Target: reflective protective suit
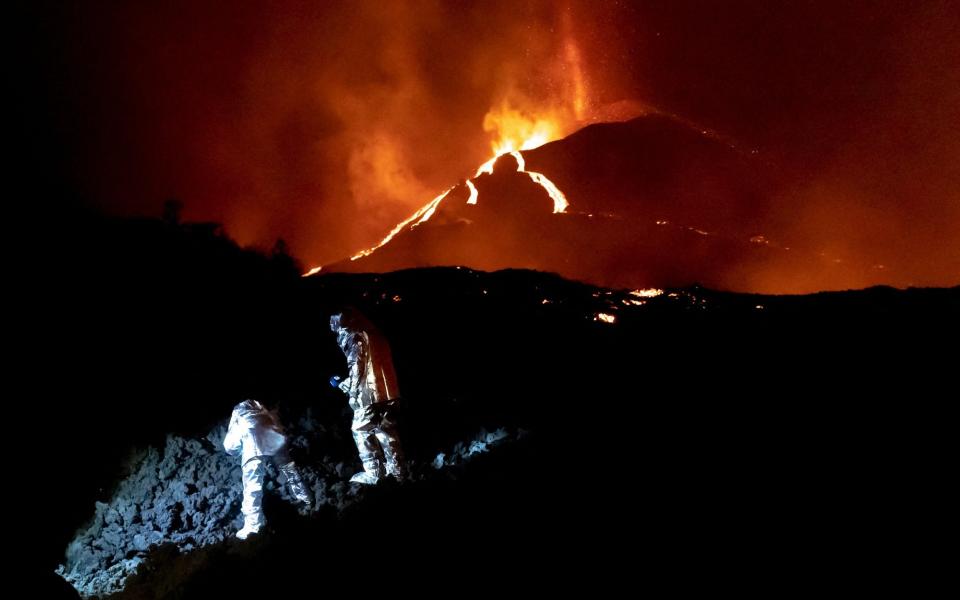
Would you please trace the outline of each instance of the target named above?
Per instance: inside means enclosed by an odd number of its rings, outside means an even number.
[[[353,476],[350,481],[369,484],[377,483],[384,474],[399,478],[405,475],[403,456],[397,433],[396,412],[400,395],[390,349],[386,339],[368,322],[356,315],[348,318],[340,314],[331,317],[331,328],[337,335],[337,342],[347,359],[348,375],[338,386],[348,397],[349,404],[354,412],[352,430],[364,471]]]
[[[241,506],[244,517],[244,527],[235,535],[243,540],[251,533],[257,533],[265,522],[262,507],[264,473],[263,458],[272,457],[277,463],[286,480],[292,494],[301,503],[309,505],[311,500],[294,462],[289,460],[286,450],[286,440],[276,416],[256,400],[245,400],[234,408],[223,444],[226,451],[232,455],[241,455],[243,498]]]

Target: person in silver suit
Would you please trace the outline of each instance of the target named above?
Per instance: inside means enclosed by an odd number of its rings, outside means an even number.
[[[240,403],[233,409],[227,433],[223,441],[224,449],[231,455],[241,457],[241,463],[243,494],[241,507],[244,518],[244,525],[235,535],[244,540],[251,534],[258,533],[265,522],[262,508],[263,486],[265,471],[263,461],[269,458],[275,461],[286,480],[291,493],[298,502],[309,507],[312,501],[295,464],[286,453],[286,438],[275,414],[264,407],[259,401],[247,399]]]
[[[400,394],[390,348],[386,339],[373,324],[355,309],[347,308],[330,316],[330,327],[337,337],[337,342],[346,357],[348,375],[343,380],[335,376],[330,383],[345,393],[353,413],[352,432],[364,470],[352,476],[351,481],[366,484],[377,484],[385,475],[401,480],[407,473],[397,431],[396,413],[398,409]]]

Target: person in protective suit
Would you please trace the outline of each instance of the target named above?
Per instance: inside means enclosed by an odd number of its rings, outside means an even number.
[[[344,379],[334,375],[330,383],[344,392],[354,413],[352,428],[354,438],[364,470],[354,475],[350,481],[366,484],[376,484],[385,474],[401,480],[405,475],[405,466],[397,431],[396,415],[400,395],[389,345],[384,337],[371,322],[351,308],[330,316],[330,328],[337,336],[337,343],[347,358],[348,376]]]
[[[235,535],[244,540],[252,533],[257,533],[265,522],[262,508],[263,486],[265,470],[262,462],[268,457],[273,459],[285,477],[291,493],[297,501],[307,506],[311,505],[311,499],[298,470],[286,451],[286,438],[275,414],[267,410],[259,401],[247,399],[238,404],[233,410],[223,446],[230,455],[241,457],[243,497],[241,506],[245,524]]]

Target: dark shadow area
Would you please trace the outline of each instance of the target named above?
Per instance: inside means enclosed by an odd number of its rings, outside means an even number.
[[[814,589],[829,575],[877,580],[938,560],[922,547],[918,533],[937,526],[946,437],[941,429],[953,359],[944,349],[960,319],[960,289],[889,289],[777,297],[719,293],[695,286],[649,298],[572,282],[549,274],[520,270],[483,273],[460,268],[420,269],[381,275],[327,275],[302,279],[289,256],[240,250],[214,226],[155,220],[123,221],[81,214],[56,236],[71,252],[50,268],[34,318],[50,376],[37,380],[30,401],[20,404],[21,421],[45,432],[41,449],[50,487],[33,506],[41,516],[33,561],[43,569],[55,569],[74,531],[92,516],[94,501],[109,498],[129,449],[160,444],[167,433],[203,437],[246,395],[280,406],[282,416],[310,410],[330,429],[349,426],[345,400],[326,381],[345,367],[326,322],[330,308],[347,302],[366,313],[391,341],[404,399],[402,439],[411,458],[421,465],[484,428],[523,429],[527,436],[473,460],[454,475],[378,487],[339,515],[330,509],[307,519],[278,504],[267,506],[272,531],[243,544],[231,540],[183,555],[169,547],[155,548],[123,597],[141,598],[276,595],[304,589],[313,594],[382,583],[399,591],[501,589],[561,590],[580,583],[600,591],[648,581],[708,589],[733,582],[800,581]],[[341,440],[323,452],[348,452]]]

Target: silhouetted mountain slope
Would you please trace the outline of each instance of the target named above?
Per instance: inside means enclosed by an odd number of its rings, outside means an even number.
[[[800,237],[788,216],[800,210],[784,192],[804,185],[802,181],[790,181],[750,152],[670,116],[651,114],[625,122],[591,125],[563,139],[521,153],[522,166],[508,154],[498,160],[492,173],[483,173],[451,189],[433,208],[401,228],[386,244],[365,255],[326,266],[327,271],[382,272],[414,267],[461,265],[484,270],[528,267],[595,284],[618,287],[685,286],[697,283],[716,289],[753,292],[791,293],[862,287],[883,283],[909,286],[909,274],[858,253],[823,252],[824,241]],[[547,188],[534,181],[529,173],[543,173],[565,196],[569,206],[561,213]],[[844,245],[843,239],[829,245]]]
[[[232,540],[188,549],[179,528],[205,522],[202,516],[166,521],[172,547],[115,543],[108,556],[144,562],[122,597],[143,598],[273,594],[355,588],[369,563],[396,590],[518,585],[550,590],[583,583],[596,590],[636,581],[638,571],[651,582],[703,574],[705,586],[763,577],[820,582],[825,572],[809,562],[843,564],[844,575],[860,580],[882,569],[911,574],[914,565],[935,560],[916,532],[935,528],[940,517],[936,482],[943,479],[942,414],[953,364],[940,339],[960,320],[960,289],[878,289],[799,296],[727,294],[698,287],[645,292],[605,289],[523,269],[484,273],[462,268],[415,269],[388,274],[333,274],[300,279],[286,260],[245,252],[212,231],[172,224],[112,221],[82,227],[97,240],[53,275],[59,309],[39,331],[56,335],[46,372],[19,417],[43,433],[44,488],[32,507],[43,515],[37,560],[53,569],[76,529],[93,517],[118,536],[129,530],[93,502],[113,503],[123,491],[123,458],[131,448],[166,447],[167,433],[177,435],[174,456],[164,482],[149,485],[170,511],[202,490],[180,486],[208,452],[212,470],[224,458],[201,442],[240,398],[252,396],[277,405],[288,425],[310,416],[316,446],[300,456],[304,467],[322,475],[326,491],[353,470],[347,403],[326,381],[345,366],[326,324],[330,308],[351,303],[369,316],[390,339],[404,396],[402,438],[420,479],[366,491],[346,508],[300,517],[275,500],[266,507],[273,530],[245,545]],[[450,472],[432,469],[437,455],[501,427],[518,437]],[[238,512],[233,488],[227,486],[217,527],[226,528]],[[96,526],[83,535],[89,548],[97,544]],[[134,518],[141,503],[118,503]]]

